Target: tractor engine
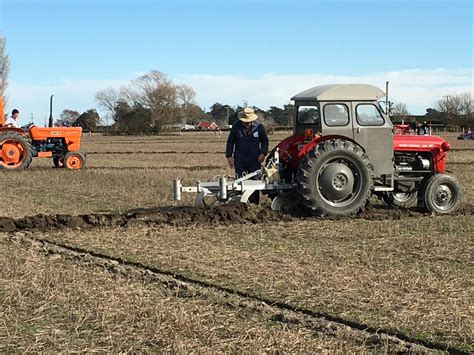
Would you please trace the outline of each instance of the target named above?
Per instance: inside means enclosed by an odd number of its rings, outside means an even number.
[[[36,156],[38,152],[51,152],[54,154],[53,155],[67,151],[67,146],[65,142],[64,138],[48,138],[45,140],[37,141],[33,141],[32,143],[32,147],[34,151],[34,155]]]
[[[396,170],[400,172],[423,171],[427,171],[431,170],[433,166],[432,161],[432,157],[427,154],[421,154],[417,152],[394,152],[394,161]]]

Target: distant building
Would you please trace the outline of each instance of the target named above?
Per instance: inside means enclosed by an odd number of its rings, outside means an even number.
[[[201,123],[200,121],[196,127],[196,129],[201,130],[215,130],[219,129],[219,127],[215,122],[211,122],[201,121]]]
[[[163,129],[168,131],[172,131],[183,130],[183,131],[194,130],[196,127],[194,125],[175,123],[177,124],[168,124],[163,126]]]

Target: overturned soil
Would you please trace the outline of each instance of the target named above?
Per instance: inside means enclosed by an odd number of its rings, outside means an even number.
[[[322,218],[309,216],[300,210],[292,214],[277,211],[273,211],[269,208],[259,207],[243,204],[219,206],[209,209],[203,209],[191,207],[166,207],[160,208],[138,209],[123,213],[72,215],[41,215],[29,216],[17,219],[6,217],[0,217],[0,232],[10,232],[26,230],[37,230],[41,231],[53,229],[81,229],[99,227],[153,226],[157,227],[166,225],[171,226],[223,226],[231,224],[255,224],[271,222],[283,222],[303,220],[317,220]],[[417,218],[431,216],[431,214],[415,209],[394,209],[384,206],[373,207],[354,217],[324,218],[334,220],[346,219],[385,220],[399,220],[409,218]],[[451,216],[467,215],[473,215],[474,205],[467,205],[455,212]]]

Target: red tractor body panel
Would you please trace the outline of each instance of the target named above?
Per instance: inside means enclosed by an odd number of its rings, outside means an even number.
[[[446,171],[446,153],[450,148],[450,144],[442,138],[437,136],[421,136],[399,135],[394,135],[394,152],[407,152],[430,153],[434,166],[434,171],[440,173]],[[303,135],[294,135],[284,139],[275,147],[279,149],[280,159],[293,168],[298,169],[301,160],[318,144],[326,140],[339,138],[352,141],[346,137],[341,137],[334,135],[323,136],[317,135],[310,141]]]

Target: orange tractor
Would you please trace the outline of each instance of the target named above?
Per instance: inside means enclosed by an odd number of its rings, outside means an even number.
[[[0,169],[17,170],[25,170],[30,164],[33,157],[52,158],[54,166],[61,168],[65,168],[74,170],[83,168],[86,164],[86,157],[84,153],[79,152],[82,127],[52,127],[52,96],[51,99],[49,127],[38,127],[31,123],[20,128],[11,127],[6,125],[3,100],[0,96]]]

